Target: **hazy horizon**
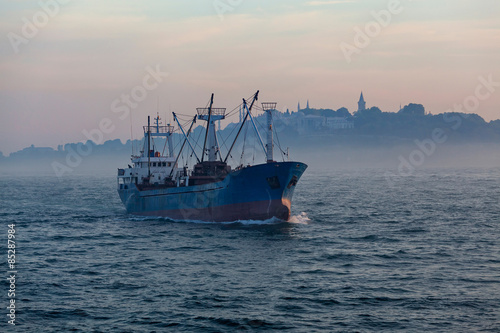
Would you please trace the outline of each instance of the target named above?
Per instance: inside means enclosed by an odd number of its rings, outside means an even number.
[[[31,145],[55,147],[60,144],[87,140],[83,132],[98,128],[103,119],[110,119],[104,139],[130,139],[131,125],[134,139],[142,136],[142,127],[148,114],[155,115],[157,111],[169,120],[171,111],[193,115],[196,107],[205,106],[212,92],[216,95],[215,106],[231,109],[257,90],[261,91],[260,101],[276,101],[280,110],[296,110],[298,101],[304,108],[308,100],[312,108],[346,108],[356,112],[359,95],[362,90],[368,107],[377,106],[386,111],[397,111],[400,104],[421,103],[433,114],[446,112],[475,95],[482,78],[494,82],[490,96],[481,99],[473,110],[487,121],[499,118],[500,95],[495,84],[500,81],[500,70],[497,64],[500,47],[500,2],[491,0],[479,1],[465,0],[440,2],[403,0],[399,1],[264,1],[158,1],[136,2],[128,1],[86,2],[47,0],[41,5],[35,1],[2,2],[0,30],[2,35],[0,73],[0,149],[5,155]],[[341,46],[350,45],[358,50],[347,57]],[[360,40],[357,30],[368,31],[368,41]],[[122,96],[135,94],[139,99],[125,101]]]
[[[435,169],[499,168],[500,164],[500,146],[493,143],[479,143],[463,145],[457,144],[438,145],[434,153],[422,155],[423,159],[416,164],[414,153],[420,148],[411,142],[391,146],[333,145],[314,146],[306,145],[291,146],[289,150],[289,161],[300,161],[309,165],[308,172],[318,173],[330,171],[375,169],[379,170],[381,175],[387,174],[391,176],[389,180],[397,181]],[[115,178],[117,168],[126,168],[130,161],[130,152],[122,152],[96,153],[82,157],[80,163],[71,156],[71,161],[76,164],[63,172],[60,178],[82,175],[104,175]],[[6,159],[0,162],[0,174],[6,175],[15,174],[19,176],[44,176],[57,177],[57,172],[52,163],[60,163],[64,166],[68,165],[68,154],[63,154],[59,156],[35,157],[31,159],[26,156],[15,159]],[[243,163],[260,164],[265,162],[265,156],[258,147],[249,147],[246,151]],[[228,160],[228,164],[234,168],[240,164],[240,147],[236,146],[237,153]],[[274,156],[276,161],[288,160],[276,150]],[[192,157],[189,164],[190,168],[196,160]]]

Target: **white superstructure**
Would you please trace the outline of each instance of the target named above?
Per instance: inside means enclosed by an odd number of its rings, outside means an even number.
[[[119,189],[127,189],[130,184],[148,184],[153,185],[164,184],[173,179],[172,176],[177,179],[178,184],[183,174],[183,168],[177,168],[177,160],[173,153],[172,135],[174,131],[173,125],[161,126],[160,119],[157,115],[154,126],[150,126],[148,116],[148,126],[144,126],[144,146],[139,156],[132,156],[131,160],[132,162],[128,169],[118,169],[118,185]],[[151,137],[162,137],[166,138],[168,146],[168,152],[164,155],[151,146]]]

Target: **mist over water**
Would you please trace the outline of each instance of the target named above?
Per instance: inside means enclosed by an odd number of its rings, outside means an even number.
[[[314,149],[299,147],[291,151],[291,158],[306,160],[310,166],[323,170],[332,170],[348,168],[354,168],[358,169],[368,168],[397,169],[400,165],[402,159],[411,164],[416,170],[430,168],[458,168],[481,167],[487,168],[500,166],[500,146],[492,144],[448,145],[437,146],[431,155],[423,151],[414,143],[386,146],[360,146],[356,145],[344,146],[321,146]]]
[[[1,171],[0,214],[5,225],[15,222],[18,254],[17,327],[11,331],[63,332],[68,331],[108,331],[229,332],[237,330],[265,331],[282,329],[291,332],[371,331],[495,331],[499,326],[500,249],[497,237],[500,231],[500,167],[423,167],[389,187],[384,173],[397,167],[355,167],[354,158],[371,157],[367,151],[361,152],[344,165],[336,164],[345,151],[331,156],[311,153],[300,159],[311,165],[297,185],[292,206],[292,221],[245,221],[221,224],[214,223],[174,222],[168,219],[128,216],[116,193],[116,166],[127,162],[108,161],[99,169],[80,171],[59,179],[49,172],[44,174]]]
[[[289,147],[289,159],[306,163],[311,168],[323,171],[342,169],[369,169],[374,168],[381,169],[383,174],[387,169],[398,176],[412,175],[417,171],[432,168],[468,168],[472,167],[489,168],[500,166],[500,145],[486,144],[437,145],[431,154],[423,150],[413,142],[409,142],[387,145],[375,144],[371,145],[361,144],[338,144],[320,141],[315,145],[311,145],[307,142]],[[52,163],[57,162],[69,167],[67,171],[63,172],[62,179],[72,175],[110,175],[115,176],[117,168],[125,168],[131,163],[130,158],[131,152],[121,153],[111,152],[107,154],[93,154],[81,157],[81,162],[74,164],[67,162],[66,158],[25,158],[0,160],[0,174],[16,174],[57,176]],[[242,160],[239,153],[235,153],[227,162],[235,168],[241,163],[253,165],[263,163],[265,159],[259,147],[247,147],[248,152]],[[287,160],[286,156],[282,156],[276,147],[274,156],[277,161]],[[400,175],[398,169],[403,164],[404,173]],[[412,168],[411,172],[407,172],[409,163]],[[185,163],[185,159],[180,159],[179,164]],[[190,166],[196,160],[190,158]],[[287,145],[283,144],[282,148],[286,151]]]

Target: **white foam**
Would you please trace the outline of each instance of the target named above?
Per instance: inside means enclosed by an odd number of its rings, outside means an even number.
[[[292,215],[288,221],[289,223],[304,224],[309,224],[309,221],[311,221],[310,217],[309,219],[306,212],[301,212],[300,214],[293,216]]]
[[[126,217],[130,220],[134,221],[161,220],[169,222],[193,223],[208,224],[232,224],[237,223],[245,225],[263,225],[281,223],[285,222],[297,224],[307,224],[310,220],[305,212],[301,212],[300,214],[293,216],[287,221],[282,220],[275,217],[265,220],[240,220],[228,222],[217,222],[196,220],[182,219],[174,219],[166,217],[156,216],[147,216],[129,215]]]
[[[145,221],[154,220],[172,222],[188,223],[209,224],[231,224],[238,223],[246,225],[271,224],[284,222],[284,221],[274,217],[266,220],[240,220],[225,222],[221,222],[207,221],[187,219],[174,219],[166,217],[158,216],[146,216],[134,215],[128,214],[127,219],[133,221]],[[118,220],[120,218],[115,218]]]
[[[271,224],[280,223],[284,222],[284,221],[274,217],[266,220],[240,220],[232,222],[227,222],[230,223],[240,223],[246,225],[258,225]]]

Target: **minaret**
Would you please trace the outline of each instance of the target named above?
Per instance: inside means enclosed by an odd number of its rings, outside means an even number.
[[[309,100],[307,100],[307,104],[306,108],[309,109]]]
[[[298,102],[297,112],[300,112],[301,108],[300,107],[300,102]]]
[[[358,111],[357,109],[358,113],[360,111],[366,110],[366,102],[364,100],[363,93],[361,92],[360,98],[358,102]]]

